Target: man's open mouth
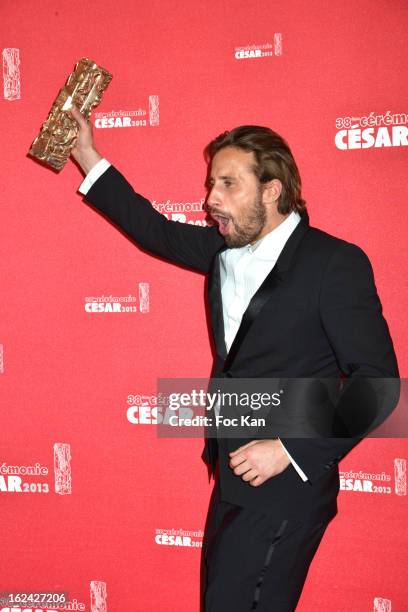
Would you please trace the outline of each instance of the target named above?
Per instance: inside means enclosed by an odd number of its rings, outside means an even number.
[[[218,223],[220,233],[223,234],[227,233],[230,220],[230,218],[217,213],[213,213],[215,214],[211,214],[212,218]]]

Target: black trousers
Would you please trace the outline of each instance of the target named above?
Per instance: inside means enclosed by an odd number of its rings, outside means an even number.
[[[292,612],[296,609],[310,565],[329,522],[311,523],[291,520],[255,512],[220,500],[218,483],[216,483],[210,504],[204,536],[201,565],[201,612]]]

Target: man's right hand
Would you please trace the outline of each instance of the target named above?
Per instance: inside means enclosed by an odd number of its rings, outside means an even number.
[[[91,123],[87,121],[83,115],[75,105],[73,105],[70,110],[71,115],[77,122],[79,126],[79,130],[76,143],[70,153],[80,166],[86,175],[91,170],[102,157],[96,150],[94,146]]]

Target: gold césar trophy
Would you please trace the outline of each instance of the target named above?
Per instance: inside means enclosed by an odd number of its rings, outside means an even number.
[[[89,121],[91,109],[95,107],[100,103],[103,92],[107,87],[112,78],[111,74],[106,70],[87,58],[82,58],[77,63],[74,70],[70,75],[65,85],[60,91],[45,122],[44,123],[38,136],[31,145],[29,154],[58,171],[63,168],[76,141],[78,130],[78,125],[68,112],[74,103]]]

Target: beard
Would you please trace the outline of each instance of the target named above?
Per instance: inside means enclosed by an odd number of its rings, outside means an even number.
[[[267,219],[266,207],[262,200],[262,192],[259,188],[256,198],[248,207],[244,214],[239,218],[229,217],[229,222],[232,226],[230,232],[224,236],[225,243],[231,248],[239,248],[247,245],[257,240],[263,229],[266,223]]]

